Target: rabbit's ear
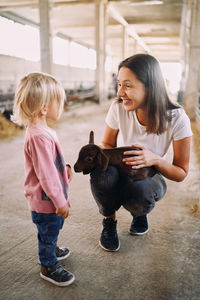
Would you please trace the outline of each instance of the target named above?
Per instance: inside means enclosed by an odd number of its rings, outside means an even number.
[[[100,150],[97,157],[98,165],[102,171],[105,171],[107,169],[109,161],[109,158],[105,155],[101,149]]]
[[[90,131],[89,140],[89,144],[94,144],[94,132],[92,131]]]

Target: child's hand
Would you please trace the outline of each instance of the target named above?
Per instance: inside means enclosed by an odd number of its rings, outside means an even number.
[[[69,164],[66,165],[67,171],[69,182],[72,180],[73,175],[71,167]]]
[[[59,216],[63,217],[64,219],[68,217],[69,213],[69,208],[67,204],[64,204],[66,205],[61,208],[56,209],[56,214]]]

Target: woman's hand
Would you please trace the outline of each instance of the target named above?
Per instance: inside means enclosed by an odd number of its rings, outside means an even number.
[[[56,214],[59,216],[63,217],[64,219],[68,217],[69,213],[69,208],[67,204],[66,203],[63,207],[56,209]]]
[[[139,169],[141,168],[155,165],[159,158],[159,156],[154,153],[153,153],[145,147],[137,144],[133,144],[132,147],[136,147],[140,149],[141,150],[134,150],[126,151],[122,154],[127,155],[134,155],[123,159],[123,162],[125,162],[125,164],[133,166],[132,167],[132,169]]]
[[[73,175],[73,173],[70,165],[68,164],[66,165],[67,171],[69,182],[71,182]]]

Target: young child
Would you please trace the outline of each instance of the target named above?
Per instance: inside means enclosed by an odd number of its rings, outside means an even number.
[[[40,276],[44,279],[58,286],[66,286],[74,282],[75,276],[63,268],[59,261],[66,258],[70,253],[67,248],[61,248],[57,247],[57,241],[59,232],[63,225],[64,219],[68,217],[70,204],[68,197],[69,182],[72,177],[72,172],[69,164],[66,167],[63,157],[62,150],[56,135],[56,132],[47,126],[47,119],[57,120],[62,113],[65,96],[63,87],[51,75],[40,73],[31,73],[23,78],[20,82],[16,90],[15,101],[12,120],[20,125],[26,126],[26,131],[24,148],[25,164],[25,182],[24,186],[25,196],[28,201],[32,216],[32,221],[36,224],[38,232],[38,246],[39,258],[41,265],[41,271]]]

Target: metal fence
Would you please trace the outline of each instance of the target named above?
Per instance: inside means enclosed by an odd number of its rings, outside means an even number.
[[[0,81],[0,113],[11,112],[12,112],[13,107],[14,95],[15,88],[16,84],[14,82],[6,81]]]
[[[77,81],[75,82],[63,82],[63,86],[65,90],[67,100],[65,104],[65,107],[73,105],[78,102],[88,100],[95,100],[95,87],[94,82],[90,82],[86,81],[85,82]],[[9,115],[12,113],[14,101],[14,97],[16,86],[16,84],[12,82],[8,81],[0,81],[0,114],[4,114],[5,116],[9,118]]]

